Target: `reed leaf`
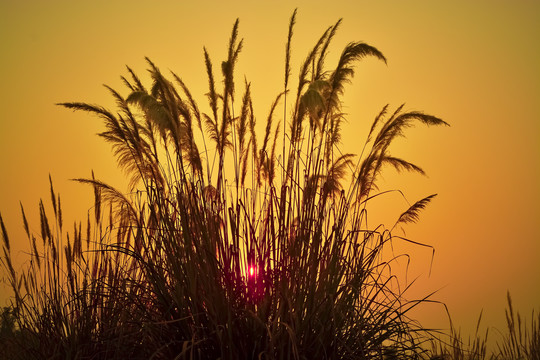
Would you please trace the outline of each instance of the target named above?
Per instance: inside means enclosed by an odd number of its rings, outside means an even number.
[[[8,234],[2,217],[0,212],[0,226],[2,233],[3,243],[6,250],[7,248],[8,254],[10,250],[10,243]]]

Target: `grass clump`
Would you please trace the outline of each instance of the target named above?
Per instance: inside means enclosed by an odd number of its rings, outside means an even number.
[[[41,234],[30,233],[23,210],[24,225],[33,251],[29,267],[19,274],[12,269],[8,236],[4,228],[4,261],[15,296],[13,304],[24,358],[259,359],[367,359],[418,358],[422,355],[420,328],[407,314],[422,301],[407,301],[391,266],[396,258],[384,251],[393,240],[392,227],[367,227],[368,201],[378,195],[377,180],[384,167],[423,173],[420,167],[390,154],[390,144],[414,124],[447,125],[442,119],[419,112],[385,106],[375,119],[360,155],[342,154],[338,147],[344,117],[341,98],[354,73],[355,63],[368,56],[387,62],[380,50],[359,41],[346,44],[335,67],[326,68],[325,57],[341,20],[324,31],[300,67],[296,88],[291,86],[290,67],[291,43],[297,12],[291,16],[286,48],[283,90],[271,103],[261,138],[258,133],[249,82],[236,83],[235,67],[244,42],[238,36],[239,22],[234,23],[225,60],[220,63],[222,87],[207,48],[204,53],[208,86],[206,111],[202,109],[182,79],[175,72],[167,76],[147,58],[151,83],[149,87],[128,67],[129,77],[122,77],[128,95],[107,87],[117,104],[117,111],[81,102],[61,103],[66,108],[93,113],[101,118],[106,129],[99,135],[111,144],[119,165],[130,175],[130,189],[126,194],[94,177],[76,180],[93,188],[96,203],[84,226],[76,222],[71,233],[64,230],[59,196],[50,185],[54,223],[40,202]],[[416,202],[398,218],[396,224],[415,222],[434,194]]]
[[[499,331],[500,337],[491,353],[487,352],[488,346],[488,339],[489,329],[484,334],[480,334],[480,325],[483,314],[480,314],[477,325],[475,336],[464,341],[459,331],[455,329],[451,321],[451,326],[450,333],[443,337],[432,341],[432,348],[430,352],[430,360],[539,360],[540,358],[540,316],[533,311],[529,327],[523,320],[518,312],[514,311],[511,297],[509,291],[507,294],[507,308],[505,312],[507,323],[507,327],[506,332]]]
[[[431,341],[432,345],[430,360],[478,360],[493,359],[493,356],[489,358],[487,356],[487,344],[489,332],[487,329],[485,334],[480,334],[480,327],[482,316],[482,312],[478,319],[478,320],[474,337],[469,337],[466,342],[463,339],[459,330],[454,327],[452,321],[450,321],[450,330],[448,334],[442,334],[443,336]]]
[[[497,347],[500,354],[500,359],[517,359],[540,360],[540,313],[532,312],[529,327],[522,319],[519,313],[515,312],[512,303],[510,292],[507,296],[508,307],[505,312],[507,323],[507,332],[503,337],[501,341],[497,343]]]

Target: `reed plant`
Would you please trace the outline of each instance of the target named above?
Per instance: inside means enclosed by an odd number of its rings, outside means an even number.
[[[488,340],[489,328],[482,335],[480,328],[482,312],[479,317],[474,337],[464,341],[459,330],[456,329],[450,319],[450,332],[441,336],[435,338],[431,341],[432,347],[428,357],[432,360],[535,360],[540,359],[540,316],[533,311],[529,325],[522,319],[519,313],[514,311],[511,297],[509,291],[507,294],[507,308],[505,312],[507,323],[507,327],[505,333],[502,328],[496,332],[500,335],[495,347],[492,347],[492,351],[488,353]]]
[[[438,337],[434,338],[431,342],[432,347],[429,359],[432,360],[476,360],[497,359],[493,353],[489,358],[488,356],[487,347],[489,330],[486,330],[485,333],[480,333],[480,327],[482,318],[482,314],[481,312],[477,322],[475,334],[472,338],[468,337],[467,341],[464,340],[460,332],[454,325],[450,318],[450,331],[447,333],[438,333]]]
[[[540,313],[532,312],[529,327],[522,318],[519,313],[514,311],[511,297],[508,291],[507,298],[508,307],[505,311],[507,325],[507,333],[504,334],[501,341],[497,342],[497,348],[501,359],[507,360],[512,359],[540,360]]]
[[[425,299],[407,300],[402,280],[391,269],[397,257],[384,250],[394,241],[411,241],[392,233],[396,225],[418,221],[419,213],[435,195],[417,201],[389,226],[369,227],[367,221],[368,204],[381,193],[376,184],[384,168],[424,173],[420,167],[389,153],[392,142],[415,124],[448,125],[442,119],[424,113],[385,106],[375,118],[359,155],[340,153],[339,142],[346,115],[342,110],[342,97],[354,74],[354,64],[368,56],[387,62],[381,51],[363,42],[350,42],[342,51],[336,65],[327,68],[325,59],[341,20],[326,29],[302,62],[295,87],[291,83],[291,50],[296,10],[290,20],[285,55],[283,91],[271,101],[261,138],[258,130],[249,81],[237,82],[235,67],[243,47],[238,20],[234,23],[225,58],[216,72],[208,50],[203,49],[208,82],[207,105],[202,109],[180,75],[164,73],[148,58],[149,86],[129,66],[124,80],[126,95],[107,86],[117,105],[116,111],[81,102],[61,103],[65,108],[97,114],[106,126],[100,136],[111,144],[118,163],[131,179],[127,193],[93,177],[75,180],[93,187],[95,204],[84,225],[77,222],[69,233],[64,229],[59,196],[51,186],[52,218],[40,202],[41,235],[30,231],[21,205],[25,229],[33,251],[30,265],[20,274],[13,269],[7,232],[2,222],[4,255],[2,261],[14,292],[13,306],[19,331],[17,338],[26,358],[257,359],[365,359],[418,358],[423,356],[421,328],[408,314]]]

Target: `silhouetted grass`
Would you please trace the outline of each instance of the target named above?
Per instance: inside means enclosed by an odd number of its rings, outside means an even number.
[[[505,311],[507,323],[507,333],[503,335],[502,341],[498,342],[497,346],[501,359],[521,359],[540,360],[540,313],[532,312],[529,326],[523,321],[519,313],[515,313],[512,304],[510,293],[508,293],[507,299],[508,303],[508,307]]]
[[[540,316],[533,311],[529,325],[523,322],[519,313],[515,313],[512,304],[510,293],[507,296],[508,307],[505,311],[507,322],[507,328],[505,332],[498,330],[499,338],[496,342],[496,347],[490,354],[488,351],[488,329],[482,336],[480,329],[482,314],[479,317],[474,337],[468,339],[466,343],[462,338],[460,333],[454,327],[451,322],[451,328],[450,333],[443,337],[432,341],[432,346],[430,359],[451,360],[483,360],[487,359],[494,360],[536,360],[540,359]]]
[[[391,114],[387,105],[375,119],[360,155],[342,154],[338,147],[343,119],[341,97],[352,78],[356,62],[368,56],[387,61],[380,51],[366,43],[352,42],[344,48],[335,67],[326,68],[324,59],[341,21],[325,30],[300,67],[297,88],[290,88],[290,51],[296,11],[291,18],[285,58],[284,91],[271,101],[262,139],[258,137],[249,81],[235,82],[235,66],[242,47],[236,20],[229,42],[227,58],[220,64],[221,77],[216,74],[209,52],[204,49],[208,86],[206,110],[202,110],[182,79],[174,73],[167,77],[147,58],[151,83],[149,87],[128,67],[129,77],[122,77],[128,95],[107,87],[117,104],[116,111],[81,102],[62,103],[65,108],[93,113],[101,118],[106,129],[99,135],[111,144],[119,165],[130,175],[130,189],[126,194],[93,177],[76,181],[92,186],[95,196],[94,212],[68,232],[63,223],[59,196],[51,186],[52,216],[40,202],[41,234],[30,232],[22,206],[22,214],[32,253],[29,267],[17,274],[12,267],[8,234],[2,221],[4,252],[2,260],[14,292],[13,307],[16,329],[12,341],[18,358],[261,359],[380,359],[425,357],[423,329],[407,315],[424,300],[408,301],[391,266],[396,260],[384,251],[395,239],[390,226],[366,227],[369,200],[378,195],[377,180],[384,167],[423,173],[420,167],[390,154],[390,144],[414,124],[447,125],[442,119],[419,112],[406,112],[401,105]],[[395,223],[417,222],[419,213],[435,195],[416,201]],[[277,118],[281,106],[284,119]],[[243,84],[243,95],[236,91]]]
[[[480,334],[480,327],[482,316],[482,312],[478,319],[477,325],[474,337],[469,337],[465,343],[462,337],[460,331],[456,329],[450,320],[450,330],[448,334],[439,333],[440,337],[432,341],[431,355],[430,359],[435,360],[474,360],[493,359],[494,355],[488,358],[487,355],[487,343],[489,331],[487,329],[484,335]]]

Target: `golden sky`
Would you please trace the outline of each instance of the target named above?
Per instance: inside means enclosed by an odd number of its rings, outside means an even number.
[[[49,202],[48,173],[53,176],[56,190],[61,194],[66,223],[84,219],[92,203],[90,189],[67,179],[89,176],[92,168],[98,177],[121,187],[125,185],[108,145],[94,135],[103,129],[99,120],[86,114],[75,113],[54,105],[59,102],[82,101],[114,107],[102,83],[123,91],[119,75],[124,75],[127,64],[143,77],[146,73],[145,55],[149,57],[163,70],[172,69],[181,76],[202,104],[207,87],[202,46],[206,46],[216,65],[224,58],[231,27],[238,16],[245,45],[235,72],[239,80],[245,74],[252,83],[255,111],[262,120],[282,87],[284,52],[288,21],[295,7],[299,7],[292,52],[293,84],[298,67],[323,31],[340,18],[344,19],[327,61],[330,66],[348,41],[364,41],[380,49],[388,60],[388,65],[371,59],[359,62],[353,85],[348,86],[344,109],[349,115],[343,138],[343,150],[358,153],[374,117],[386,103],[436,115],[451,124],[451,128],[411,128],[406,139],[392,148],[392,152],[424,168],[429,176],[385,174],[382,189],[402,189],[410,203],[435,192],[440,194],[422,215],[420,223],[406,228],[407,237],[436,247],[430,276],[431,250],[413,247],[402,247],[413,257],[409,280],[419,276],[411,298],[439,290],[433,297],[447,303],[455,323],[465,329],[472,329],[482,308],[486,325],[503,328],[506,290],[511,291],[516,307],[527,316],[540,305],[540,117],[540,1],[329,1],[246,1],[113,1],[5,1],[0,1],[0,206],[19,264],[25,260],[26,238],[23,234],[19,206],[21,200],[35,230],[39,230],[37,201],[42,197]],[[392,194],[379,205],[379,215],[394,218],[407,207],[405,200]],[[446,327],[444,309],[432,305],[417,313],[427,326]],[[6,287],[0,286],[0,300],[5,298]]]

